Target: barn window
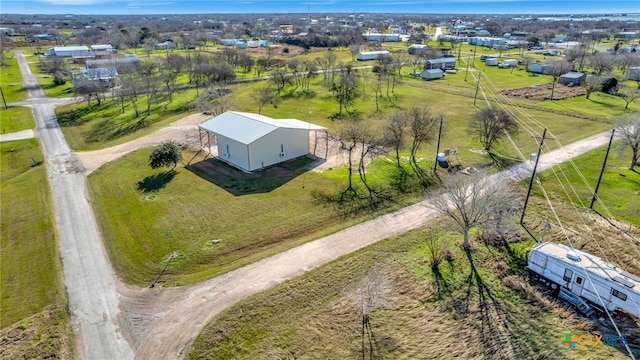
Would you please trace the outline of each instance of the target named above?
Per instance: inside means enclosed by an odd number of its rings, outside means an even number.
[[[576,277],[576,283],[578,284],[582,284],[583,280],[581,277]]]
[[[616,297],[624,301],[626,301],[627,297],[627,295],[617,290],[612,288],[611,290],[611,294]]]
[[[565,269],[564,275],[563,278],[564,281],[569,282],[571,281],[573,273],[572,270],[568,269]]]

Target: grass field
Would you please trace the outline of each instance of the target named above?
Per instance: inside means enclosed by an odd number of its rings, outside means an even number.
[[[615,142],[607,160],[607,165],[598,191],[599,199],[594,205],[594,209],[602,213],[606,216],[622,220],[640,227],[640,176],[638,167],[635,171],[628,170],[631,157],[630,149],[621,154],[616,148],[618,144]],[[566,201],[572,201],[580,207],[589,207],[597,182],[606,153],[606,147],[602,147],[574,159],[572,163],[566,163],[541,173],[540,178],[546,191],[550,192]],[[541,191],[536,188],[537,194]]]
[[[6,109],[0,107],[0,130],[2,133],[6,133],[35,128],[35,122],[32,111],[30,107],[21,106],[19,107],[10,107]]]
[[[23,85],[22,78],[17,61],[13,53],[6,58],[8,66],[4,66],[0,68],[0,84],[2,84],[2,92],[4,96],[4,100],[8,103],[26,99],[28,96],[26,89]]]
[[[519,241],[496,247],[475,244],[469,256],[459,247],[459,235],[442,233],[442,228],[435,224],[393,239],[389,239],[342,258],[307,274],[240,302],[217,316],[199,336],[187,359],[213,359],[295,358],[299,359],[362,358],[363,345],[366,358],[435,359],[520,359],[543,358],[547,359],[626,358],[624,348],[606,346],[569,349],[562,342],[565,334],[616,334],[611,327],[587,320],[549,300],[523,278],[526,250],[533,244],[529,241]],[[391,285],[386,304],[375,309],[370,318],[370,329],[363,337],[359,304],[352,299],[363,277],[373,267],[382,270]],[[442,263],[437,271],[431,270],[425,239],[438,232],[451,251],[452,261]],[[635,351],[640,351],[638,324],[621,315],[616,319],[618,325],[632,342]]]
[[[68,353],[71,334],[66,313],[66,300],[61,273],[60,255],[58,250],[54,228],[50,192],[46,178],[46,168],[42,165],[43,157],[37,139],[24,140],[0,143],[1,183],[0,189],[1,203],[1,228],[2,248],[0,266],[1,283],[0,326],[4,340],[5,332],[16,329],[22,338],[31,339],[26,342],[21,342],[17,349],[12,342],[3,345],[3,353],[6,358],[16,358],[21,355],[35,358],[54,354],[58,356]]]

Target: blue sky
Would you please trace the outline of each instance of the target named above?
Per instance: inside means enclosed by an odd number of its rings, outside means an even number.
[[[640,0],[579,0],[557,1],[504,0],[491,1],[479,0],[461,0],[447,1],[425,0],[421,1],[407,0],[320,0],[298,1],[274,0],[240,0],[236,1],[220,0],[136,0],[125,1],[106,0],[0,0],[0,13],[11,14],[173,14],[196,13],[306,13],[309,5],[312,12],[349,12],[442,13],[473,13],[548,14],[636,13],[640,13]]]

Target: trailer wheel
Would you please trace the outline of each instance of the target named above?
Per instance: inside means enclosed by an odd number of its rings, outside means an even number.
[[[551,283],[550,287],[552,288],[550,289],[557,290],[558,288],[557,284],[553,283]]]

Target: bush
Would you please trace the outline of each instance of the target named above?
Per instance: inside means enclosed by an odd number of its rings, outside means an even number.
[[[165,141],[160,145],[153,150],[150,156],[150,166],[154,169],[165,166],[167,167],[172,166],[174,169],[182,158],[181,150],[177,143],[173,141]]]

